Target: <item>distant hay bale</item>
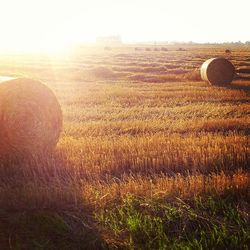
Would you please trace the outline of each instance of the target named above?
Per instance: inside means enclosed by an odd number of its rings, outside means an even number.
[[[231,54],[231,50],[227,49],[225,51],[226,54]]]
[[[200,72],[202,80],[204,80],[208,82],[212,85],[217,85],[222,86],[230,84],[234,78],[235,74],[235,68],[231,62],[224,58],[212,58],[204,62],[201,67]]]
[[[168,51],[168,48],[164,47],[163,48],[162,46],[161,51]]]
[[[94,77],[99,78],[113,78],[115,77],[115,73],[109,68],[102,66],[97,66],[99,67],[95,67],[89,70],[89,71]]]
[[[0,159],[6,157],[33,156],[43,152],[48,152],[54,148],[58,141],[62,127],[62,112],[56,97],[50,89],[39,81],[26,78],[0,78]]]

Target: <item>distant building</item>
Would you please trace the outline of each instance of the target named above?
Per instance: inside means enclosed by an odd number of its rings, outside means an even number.
[[[122,44],[122,40],[120,36],[109,36],[105,37],[98,37],[96,38],[96,42],[98,45],[107,46],[118,46]]]

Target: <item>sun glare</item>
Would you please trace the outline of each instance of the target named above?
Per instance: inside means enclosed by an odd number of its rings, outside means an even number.
[[[0,40],[0,51],[43,51],[58,52],[71,45],[77,43],[86,43],[95,42],[96,37],[107,35],[121,35],[124,42],[161,41],[183,41],[212,42],[234,41],[236,37],[243,42],[249,38],[244,26],[248,21],[248,8],[249,4],[248,0],[240,0],[236,7],[233,2],[212,0],[207,5],[207,1],[199,0],[191,0],[187,1],[179,0],[174,1],[170,0],[157,0],[153,1],[131,0],[70,0],[36,0],[10,0],[8,1],[1,1],[0,20],[1,39]],[[222,23],[221,16],[222,11],[224,19]],[[204,3],[207,7],[204,13]],[[246,6],[239,10],[240,6]]]

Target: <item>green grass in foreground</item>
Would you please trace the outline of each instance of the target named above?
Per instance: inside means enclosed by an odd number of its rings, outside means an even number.
[[[94,211],[80,209],[69,211],[51,211],[47,210],[35,211],[12,211],[0,210],[0,249],[50,250],[59,249],[65,250],[90,249],[209,249],[247,249],[250,245],[250,217],[249,213],[250,201],[249,192],[238,192],[229,189],[226,194],[210,196],[197,196],[192,199],[184,200],[177,198],[171,198],[171,200],[142,198],[131,194],[120,200],[101,208],[95,208]]]
[[[123,244],[119,246],[126,249],[247,249],[250,244],[250,232],[249,215],[246,209],[249,208],[249,203],[245,202],[236,203],[233,197],[228,196],[223,198],[219,197],[209,197],[205,198],[197,197],[191,201],[183,201],[179,199],[170,203],[148,200],[132,196],[128,196],[118,208],[114,205],[113,209],[105,209],[97,213],[96,217],[105,229],[113,232],[117,241],[115,244]]]
[[[222,195],[204,195],[184,200],[179,198],[163,199],[144,198],[129,194],[124,198],[116,200],[106,206],[92,210],[85,211],[81,209],[69,211],[41,210],[23,212],[0,210],[0,249],[48,250],[60,249],[64,250],[91,249],[235,249],[247,249],[250,245],[250,223],[249,208],[250,194],[247,190],[243,191],[229,189]]]

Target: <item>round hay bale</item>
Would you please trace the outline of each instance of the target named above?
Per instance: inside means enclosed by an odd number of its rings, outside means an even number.
[[[234,78],[235,74],[235,68],[231,62],[224,58],[211,58],[203,63],[200,70],[201,78],[206,81],[213,85],[225,86],[226,85],[230,84]]]
[[[36,155],[53,149],[58,141],[62,127],[62,112],[56,97],[50,89],[39,81],[26,78],[0,78],[0,159],[6,157],[31,156]]]

